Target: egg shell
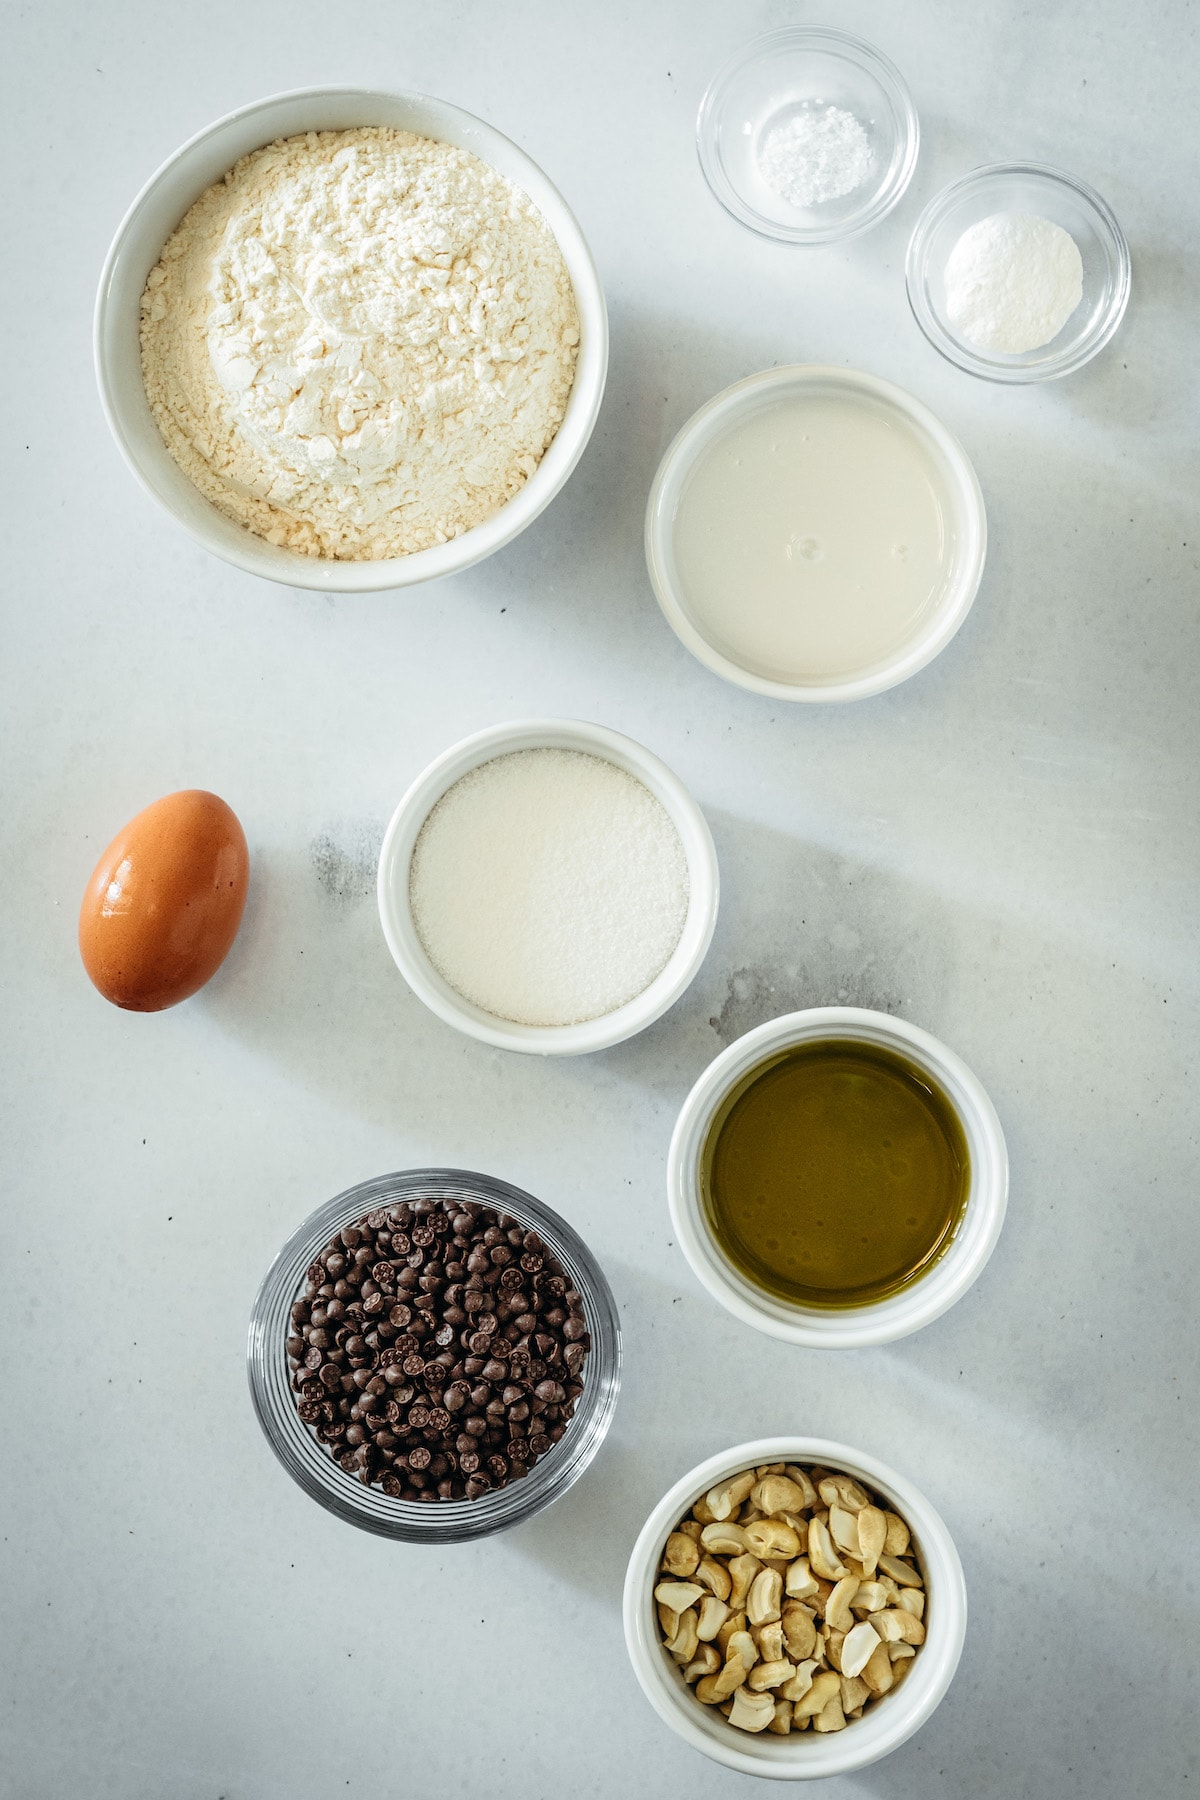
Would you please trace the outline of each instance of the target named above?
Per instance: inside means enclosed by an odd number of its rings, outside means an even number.
[[[242,917],[248,885],[249,861],[245,835],[235,814],[220,797],[202,790],[184,790],[158,799],[123,827],[98,860],[84,895],[79,918],[79,948],[87,974],[103,996],[117,1006],[142,1013],[163,1010],[191,996],[211,978],[231,948]]]

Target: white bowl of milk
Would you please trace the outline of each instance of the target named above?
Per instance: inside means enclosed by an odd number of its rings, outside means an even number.
[[[916,673],[944,648],[967,616],[981,580],[986,550],[986,515],[977,477],[960,443],[925,406],[898,387],[859,371],[799,364],[752,375],[710,400],[683,427],[663,459],[650,493],[645,532],[648,569],[661,608],[678,637],[707,668],[740,685],[778,700],[846,701],[879,693]]]

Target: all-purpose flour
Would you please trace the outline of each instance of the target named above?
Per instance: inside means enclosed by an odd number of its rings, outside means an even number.
[[[478,158],[450,145],[390,128],[314,133],[277,142],[244,158],[195,203],[172,235],[148,280],[142,304],[142,366],[147,395],[167,447],[186,475],[223,513],[272,542],[322,558],[377,559],[415,552],[455,537],[490,516],[524,485],[559,428],[573,381],[580,331],[570,276],[551,230],[527,196]]]

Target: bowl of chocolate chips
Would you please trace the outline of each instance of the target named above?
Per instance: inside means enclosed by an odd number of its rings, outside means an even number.
[[[401,1541],[453,1542],[490,1534],[531,1517],[565,1493],[591,1464],[610,1425],[619,1387],[620,1337],[617,1311],[605,1277],[586,1246],[566,1222],[533,1196],[490,1176],[450,1169],[422,1169],[387,1175],[352,1187],[316,1210],[285,1243],[262,1282],[249,1322],[248,1369],[252,1403],[270,1445],[293,1479],[317,1502],[350,1524]]]

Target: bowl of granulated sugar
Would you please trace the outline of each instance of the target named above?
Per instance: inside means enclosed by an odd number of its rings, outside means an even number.
[[[608,1047],[640,1032],[673,1005],[696,976],[715,931],[719,885],[715,848],[704,816],[676,775],[634,740],[596,724],[560,719],[526,719],[490,728],[451,746],[418,777],[398,805],[384,837],[378,872],[378,903],[385,940],[409,987],[437,1016],[469,1035],[500,1048],[535,1054],[578,1054]]]

